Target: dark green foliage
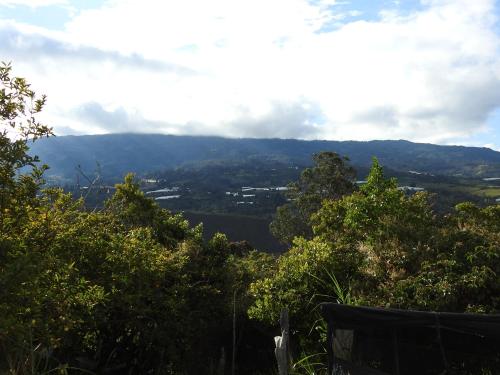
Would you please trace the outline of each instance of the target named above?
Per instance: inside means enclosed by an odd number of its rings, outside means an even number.
[[[77,200],[57,189],[42,189],[41,171],[33,165],[38,159],[26,155],[29,141],[50,133],[49,129],[36,122],[32,116],[42,108],[43,100],[32,110],[24,105],[36,97],[22,79],[8,79],[11,67],[3,67],[1,103],[2,124],[17,132],[18,139],[6,130],[0,136],[2,147],[0,191],[0,372],[19,374],[45,372],[145,373],[167,374],[190,373],[215,373],[222,346],[229,352],[231,345],[230,335],[233,297],[236,290],[238,299],[238,333],[244,324],[244,312],[251,302],[246,292],[247,285],[268,270],[272,258],[229,243],[224,235],[216,234],[209,242],[203,241],[201,225],[191,229],[181,215],[174,215],[160,207],[143,193],[132,175],[128,175],[123,183],[116,185],[114,193],[101,210],[87,210],[82,199]],[[246,339],[244,343],[251,346],[262,343]],[[25,168],[31,166],[34,173],[28,174]],[[250,332],[256,329],[256,323],[247,328]],[[31,114],[26,120],[22,118],[27,111]]]
[[[441,216],[435,214],[429,202],[429,194],[421,192],[409,196],[399,189],[395,180],[385,178],[381,167],[375,159],[366,184],[361,186],[360,190],[336,200],[325,200],[322,206],[312,218],[314,234],[313,239],[296,238],[290,251],[279,258],[276,272],[270,277],[259,280],[250,287],[256,300],[249,310],[250,315],[263,321],[275,321],[281,308],[288,307],[301,342],[309,350],[318,350],[317,344],[321,339],[321,332],[310,331],[315,319],[314,308],[321,301],[338,300],[335,283],[327,282],[333,276],[348,291],[352,303],[371,306],[462,312],[500,312],[500,239],[499,234],[500,205],[479,208],[470,202],[458,205],[455,213]]]
[[[313,155],[314,167],[303,170],[298,181],[290,183],[286,195],[290,202],[278,208],[274,219],[270,226],[271,233],[283,242],[290,244],[294,237],[300,236],[310,239],[312,232],[310,218],[321,206],[323,201],[329,199],[335,200],[340,198],[344,195],[351,193],[355,190],[354,178],[356,173],[353,168],[347,164],[348,158],[342,158],[334,152],[321,152]]]
[[[76,201],[56,190],[45,191],[38,198],[38,207],[29,209],[22,224],[14,223],[9,215],[2,215],[0,242],[2,251],[0,281],[2,293],[0,328],[0,342],[5,348],[3,361],[17,353],[15,349],[27,345],[30,341],[50,350],[52,360],[98,372],[113,369],[143,373],[154,370],[166,373],[201,373],[211,362],[217,362],[221,347],[229,347],[226,333],[231,326],[231,298],[236,287],[239,292],[239,320],[243,321],[242,315],[249,303],[241,300],[249,283],[255,279],[251,268],[245,272],[247,262],[257,268],[264,265],[265,256],[234,250],[223,235],[216,235],[206,244],[201,239],[201,227],[190,229],[180,215],[173,216],[142,195],[129,177],[108,204],[105,211],[87,212],[80,201]],[[139,207],[142,213],[152,210],[149,215],[135,216],[132,212]]]
[[[273,220],[269,225],[269,229],[273,236],[279,240],[280,242],[289,246],[295,236],[311,237],[312,233],[310,222],[310,215],[313,213],[302,212],[297,205],[291,202],[277,208],[275,216]]]
[[[142,227],[146,226],[152,228],[154,234],[156,238],[161,244],[174,246],[178,241],[185,239],[187,230],[189,225],[187,221],[183,219],[182,215],[174,215],[158,206],[153,199],[146,197],[136,181],[134,181],[134,174],[128,174],[125,178],[124,183],[115,185],[115,191],[113,195],[105,204],[106,210],[111,212],[115,216],[129,229],[136,227]]]
[[[236,287],[242,297],[249,282],[253,281],[252,268],[245,272],[247,252],[231,255],[234,250],[223,235],[216,235],[206,244],[201,239],[201,227],[190,229],[180,215],[173,216],[142,195],[129,177],[108,204],[105,211],[88,212],[84,210],[81,201],[76,201],[56,190],[42,192],[36,209],[30,208],[22,224],[13,223],[9,215],[2,215],[0,242],[2,249],[0,283],[2,290],[0,329],[0,343],[6,347],[4,361],[16,353],[16,348],[27,345],[30,341],[50,350],[52,360],[97,372],[126,369],[134,373],[144,373],[152,370],[162,373],[201,373],[213,362],[217,362],[221,347],[229,347],[226,333],[231,326],[231,297]],[[247,261],[258,267],[263,256],[251,252]],[[240,319],[249,302],[238,304]],[[136,216],[132,213],[139,207],[145,215]]]
[[[456,214],[444,218],[430,243],[434,245],[434,256],[423,260],[418,271],[401,281],[395,292],[395,303],[402,301],[404,305],[424,309],[443,311],[494,312],[500,311],[500,279],[498,275],[500,271],[500,205],[492,206],[481,209],[470,203],[464,203],[456,206]]]

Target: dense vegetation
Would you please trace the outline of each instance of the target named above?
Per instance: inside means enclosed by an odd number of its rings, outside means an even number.
[[[161,207],[142,191],[134,175],[127,175],[101,207],[89,211],[84,201],[55,188],[47,188],[43,179],[44,167],[37,167],[37,158],[28,155],[28,146],[51,133],[51,129],[35,120],[46,99],[37,98],[23,79],[10,78],[10,66],[1,66],[0,114],[3,128],[0,141],[0,372],[14,374],[59,373],[202,374],[224,373],[232,367],[232,353],[238,374],[273,373],[272,340],[279,312],[284,306],[290,310],[297,353],[322,351],[325,330],[317,321],[315,305],[326,300],[374,306],[485,313],[498,312],[500,307],[500,205],[478,208],[472,203],[459,204],[453,213],[442,215],[435,214],[427,192],[408,194],[398,188],[396,179],[387,179],[375,158],[366,182],[357,189],[351,183],[352,171],[337,154],[321,154],[315,157],[315,166],[303,172],[291,192],[311,231],[306,237],[293,226],[286,228],[287,238],[294,237],[292,247],[278,258],[255,251],[247,243],[232,243],[221,233],[207,241],[203,239],[202,226],[192,227],[184,218]]]
[[[150,197],[157,199],[157,203],[173,212],[183,212],[192,224],[203,222],[205,226],[204,236],[213,235],[218,231],[226,234],[231,241],[248,240],[255,248],[274,252],[284,248],[271,235],[266,227],[275,219],[272,226],[276,236],[289,245],[293,236],[299,234],[310,237],[313,231],[310,224],[304,225],[310,215],[321,206],[321,201],[329,196],[322,194],[309,198],[305,189],[304,197],[295,202],[298,194],[309,185],[313,188],[322,179],[330,179],[329,173],[336,174],[335,170],[324,169],[324,173],[308,175],[319,167],[293,166],[275,162],[264,163],[260,161],[244,162],[233,162],[225,161],[207,163],[159,171],[146,175],[141,181],[141,188]],[[429,193],[435,211],[442,214],[453,212],[456,204],[465,201],[470,201],[482,207],[494,204],[496,199],[500,199],[500,181],[485,181],[479,178],[471,178],[398,172],[384,167],[384,174],[393,177],[397,177],[400,187],[423,189]],[[80,185],[66,185],[65,190],[72,193],[75,198],[83,197],[88,208],[103,208],[103,202],[113,194],[115,188],[105,183],[99,174],[84,174],[79,170]],[[338,170],[347,173],[344,177],[352,178],[354,172],[350,164],[346,164]],[[358,168],[356,178],[362,181],[369,172],[369,168]],[[324,193],[329,194],[340,188],[333,184],[334,189],[326,189]],[[162,199],[161,197],[172,195],[176,199]],[[330,152],[322,152],[322,156],[335,155]],[[297,210],[297,202],[301,207],[302,213]],[[296,231],[299,225],[303,229],[300,233]],[[278,226],[279,222],[288,224]],[[308,181],[312,178],[319,181]]]
[[[458,146],[443,146],[414,143],[406,141],[373,141],[367,142],[345,141],[309,141],[278,139],[229,139],[217,137],[178,136],[151,134],[110,134],[104,135],[54,137],[35,143],[31,149],[52,167],[48,175],[62,183],[74,183],[76,166],[80,164],[85,171],[93,171],[100,162],[103,178],[122,178],[127,172],[134,172],[138,174],[210,162],[275,162],[287,165],[311,166],[311,155],[323,151],[333,151],[341,155],[348,155],[356,169],[369,168],[372,156],[376,156],[384,166],[399,172],[416,171],[439,175],[451,175],[473,177],[500,177],[500,153],[490,149]]]
[[[497,275],[500,269],[500,205],[480,209],[469,203],[458,204],[454,215],[438,216],[432,211],[427,193],[419,193],[409,196],[397,188],[396,180],[384,178],[381,166],[375,161],[366,183],[357,191],[340,199],[325,201],[323,205],[312,217],[314,235],[313,239],[296,238],[293,247],[278,260],[277,274],[252,284],[252,292],[258,297],[255,305],[251,309],[251,314],[260,318],[274,320],[282,307],[289,306],[299,319],[313,318],[304,311],[309,308],[303,301],[315,295],[328,295],[336,297],[333,283],[322,283],[334,276],[338,282],[349,290],[350,299],[356,303],[367,305],[442,311],[494,312],[500,310],[500,280]]]
[[[272,258],[268,255],[257,253],[247,246],[229,243],[223,234],[215,235],[208,243],[202,240],[202,226],[191,228],[184,219],[161,208],[142,192],[132,175],[127,176],[124,183],[116,185],[115,193],[101,210],[90,211],[85,209],[83,200],[77,200],[57,189],[43,189],[42,169],[37,168],[36,159],[27,155],[27,143],[51,134],[50,128],[36,122],[34,117],[42,108],[44,98],[37,99],[24,80],[9,78],[10,66],[3,66],[1,72],[3,85],[0,100],[3,131],[0,137],[0,291],[0,373],[38,373],[57,368],[61,371],[77,372],[85,370],[100,373],[207,373],[207,369],[225,365],[220,351],[224,348],[229,359],[231,344],[231,322],[235,313],[239,338],[245,324],[247,332],[254,330],[245,315],[248,302],[245,296],[246,286],[268,268]],[[267,346],[259,342],[260,333],[254,332],[250,339],[245,340],[246,347],[257,353]],[[31,168],[31,174],[19,174],[20,169]],[[251,362],[244,367],[250,371],[255,367]],[[240,364],[245,365],[242,354]]]
[[[429,202],[429,194],[422,191],[410,196],[397,188],[397,180],[385,178],[381,167],[375,159],[366,183],[353,193],[336,200],[326,200],[318,211],[311,218],[314,236],[309,240],[298,237],[289,251],[278,259],[276,273],[251,285],[251,292],[256,301],[248,312],[253,318],[270,322],[276,321],[282,308],[290,309],[297,339],[302,346],[314,352],[322,351],[320,344],[324,339],[324,328],[316,325],[318,317],[313,312],[318,303],[327,300],[350,304],[420,310],[488,313],[499,312],[500,305],[500,205],[479,208],[471,203],[458,204],[453,214],[441,216],[435,214]],[[494,369],[500,367],[500,355],[484,368]],[[471,374],[481,373],[478,367],[455,372]],[[459,361],[451,365],[457,369],[463,367]]]
[[[288,184],[288,189],[285,193],[289,202],[277,208],[276,215],[270,226],[272,234],[284,243],[290,244],[295,237],[310,238],[312,234],[311,221],[311,216],[321,208],[323,200],[335,200],[356,190],[356,186],[354,182],[355,172],[353,168],[347,164],[348,158],[341,158],[338,154],[331,152],[324,152],[313,155],[314,167],[305,169],[301,174],[299,179],[295,182]]]

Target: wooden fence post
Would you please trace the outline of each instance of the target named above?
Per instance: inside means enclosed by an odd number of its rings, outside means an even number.
[[[279,375],[289,375],[289,359],[290,355],[289,336],[289,323],[288,310],[283,308],[280,315],[281,336],[277,336],[274,338],[276,347],[275,350],[275,354],[277,361],[278,365],[278,369]]]

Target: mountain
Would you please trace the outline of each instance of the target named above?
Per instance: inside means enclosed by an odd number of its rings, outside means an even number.
[[[46,174],[62,182],[74,181],[76,173],[75,169],[79,164],[83,170],[90,172],[95,170],[98,162],[103,177],[110,179],[121,178],[126,172],[135,172],[141,174],[183,166],[214,162],[263,161],[270,161],[302,166],[311,164],[311,154],[323,151],[332,151],[348,156],[355,167],[367,168],[370,164],[372,156],[376,156],[384,166],[397,171],[416,171],[420,173],[476,177],[500,177],[500,153],[487,148],[456,146],[442,146],[430,144],[414,143],[402,140],[381,140],[364,142],[356,141],[309,141],[289,139],[233,139],[218,137],[192,136],[180,136],[153,134],[109,134],[107,135],[63,136],[39,140],[32,145],[31,153],[39,156],[42,161],[52,167]]]

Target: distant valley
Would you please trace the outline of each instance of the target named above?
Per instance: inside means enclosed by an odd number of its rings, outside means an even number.
[[[144,192],[162,206],[176,212],[184,212],[191,224],[204,223],[207,238],[219,231],[226,233],[234,241],[245,239],[258,248],[277,252],[284,248],[270,236],[267,228],[277,207],[286,203],[286,185],[298,178],[302,170],[311,164],[311,154],[323,151],[333,151],[349,157],[357,172],[357,178],[361,184],[367,174],[373,155],[383,164],[387,175],[398,179],[400,187],[409,194],[423,190],[434,193],[434,208],[440,212],[448,212],[457,202],[470,201],[480,205],[493,204],[500,200],[500,153],[484,148],[430,145],[399,141],[345,142],[266,139],[229,139],[214,137],[199,137],[135,134],[114,134],[116,135],[56,137],[37,141],[31,151],[51,167],[46,173],[49,183],[63,186],[77,197],[84,197],[89,207],[100,206],[114,191],[113,184],[120,181],[127,172],[135,172]]]

